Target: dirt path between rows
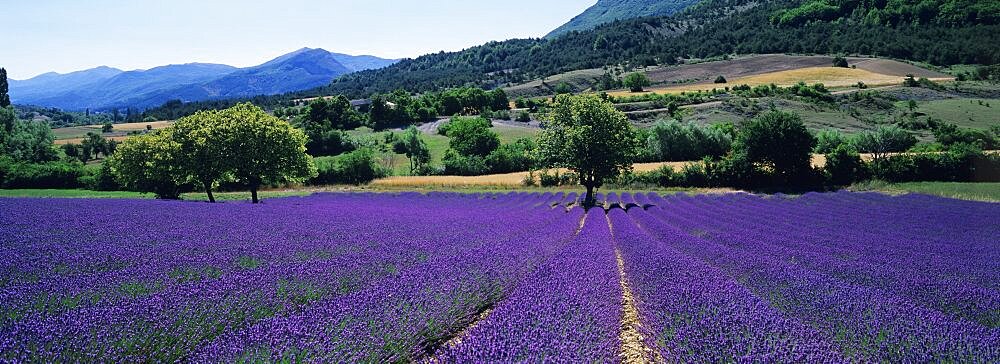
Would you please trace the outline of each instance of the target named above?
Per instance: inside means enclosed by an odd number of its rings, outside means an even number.
[[[618,248],[612,224],[609,217],[605,216],[607,223],[612,235],[612,240],[615,246],[614,250],[616,258],[619,276],[619,281],[623,293],[622,302],[622,308],[623,314],[619,338],[622,344],[620,355],[622,362],[627,364],[644,363],[661,363],[665,361],[657,352],[646,345],[640,330],[641,320],[625,271],[624,260]]]

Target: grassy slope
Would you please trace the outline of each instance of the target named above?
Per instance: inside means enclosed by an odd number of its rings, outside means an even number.
[[[963,98],[938,100],[919,102],[916,111],[924,113],[931,117],[939,118],[947,122],[953,123],[963,127],[985,129],[992,125],[1000,124],[1000,100]],[[900,108],[906,108],[901,103]]]

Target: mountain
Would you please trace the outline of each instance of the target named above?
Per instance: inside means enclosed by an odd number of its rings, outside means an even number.
[[[95,68],[63,74],[52,72],[46,73],[27,80],[9,80],[9,90],[16,103],[21,99],[31,99],[54,93],[54,90],[60,91],[74,89],[99,82],[113,77],[122,73],[122,70],[104,66]]]
[[[334,59],[349,69],[354,72],[382,68],[393,64],[399,61],[398,59],[385,59],[369,55],[363,55],[355,56],[337,53],[331,53]]]
[[[122,105],[122,101],[141,95],[155,94],[181,85],[208,81],[233,72],[238,68],[224,65],[191,63],[191,64],[162,66],[147,70],[122,72],[112,77],[96,82],[85,83],[77,87],[50,89],[63,91],[45,95],[38,95],[24,103],[24,95],[18,94],[16,89],[12,88],[11,93],[15,103],[20,103],[56,107],[69,110],[92,108],[97,109],[115,106],[142,106],[140,105]]]
[[[619,20],[643,17],[672,15],[698,2],[700,0],[599,0],[597,3],[572,19],[567,23],[549,33],[545,38],[553,38],[572,31],[578,31],[589,30],[603,24]]]
[[[320,49],[303,48],[276,58],[261,65],[245,68],[238,68],[226,65],[197,63],[163,66],[150,69],[125,72],[105,67],[63,75],[48,73],[28,80],[11,82],[10,94],[14,103],[59,108],[68,110],[121,108],[128,107],[146,108],[160,105],[169,100],[196,101],[212,99],[271,95],[312,88],[325,85],[338,76],[360,70],[382,67],[395,61],[369,56],[353,56],[333,53]],[[343,65],[338,59],[348,62],[350,66]]]

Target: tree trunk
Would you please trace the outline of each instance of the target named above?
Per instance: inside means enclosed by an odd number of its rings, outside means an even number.
[[[255,204],[259,203],[258,195],[257,191],[258,187],[257,186],[253,186],[251,187],[252,203]]]
[[[210,203],[215,203],[216,201],[213,194],[211,186],[213,184],[210,182],[203,182],[203,185],[206,193],[208,197]]]
[[[585,207],[591,207],[595,205],[594,189],[594,185],[588,181],[585,183],[586,191],[586,195],[583,203]]]

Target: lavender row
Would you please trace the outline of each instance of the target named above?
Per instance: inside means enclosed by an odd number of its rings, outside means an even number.
[[[536,270],[481,322],[470,329],[460,343],[445,347],[436,357],[443,362],[613,362],[618,360],[620,344],[618,337],[622,312],[620,303],[622,297],[608,223],[603,213],[597,210],[591,210],[578,236],[559,253]]]
[[[647,220],[646,212],[640,209],[631,211],[627,216],[623,210],[614,210],[609,213],[614,229],[615,239],[622,252],[627,274],[638,302],[647,345],[658,351],[658,356],[670,362],[842,362],[846,360],[824,336],[809,326],[787,318],[781,312],[718,269],[700,260],[677,251],[670,244],[692,244],[690,235],[684,234],[663,235],[658,242],[639,228],[629,215],[639,215]]]

